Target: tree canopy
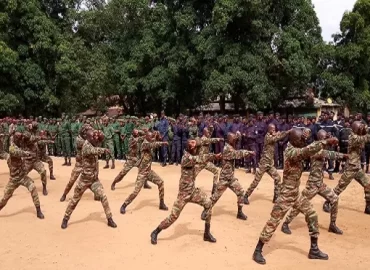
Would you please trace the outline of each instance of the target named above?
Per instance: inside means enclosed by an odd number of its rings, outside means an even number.
[[[335,35],[333,44],[324,44],[318,19],[310,0],[162,0],[148,6],[148,0],[80,0],[3,0],[0,4],[0,114],[37,114],[56,115],[62,112],[76,113],[91,108],[104,108],[106,97],[118,94],[120,103],[128,113],[146,113],[165,109],[170,114],[175,114],[196,108],[218,98],[222,110],[226,97],[231,99],[237,109],[273,109],[286,98],[303,95],[307,88],[315,87],[322,97],[331,97],[339,102],[353,107],[364,108],[370,99],[369,84],[370,67],[369,63],[370,51],[370,0],[359,0],[352,11],[344,14],[341,24],[341,32]]]

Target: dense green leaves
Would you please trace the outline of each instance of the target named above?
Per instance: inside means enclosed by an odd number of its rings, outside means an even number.
[[[108,96],[119,95],[120,103],[128,113],[145,113],[162,109],[174,114],[190,110],[218,98],[222,101],[229,98],[233,101],[237,110],[274,108],[281,101],[292,96],[300,96],[310,86],[315,85],[323,97],[332,97],[351,106],[363,106],[369,101],[370,95],[368,87],[370,47],[369,12],[370,0],[359,0],[352,12],[345,14],[341,23],[341,34],[336,35],[335,44],[327,45],[322,40],[320,26],[310,0],[195,0],[157,1],[155,7],[149,8],[147,0],[64,0],[60,1],[44,0],[4,0],[0,4],[0,114],[22,113],[55,115],[64,112],[74,113],[90,108],[105,109]]]

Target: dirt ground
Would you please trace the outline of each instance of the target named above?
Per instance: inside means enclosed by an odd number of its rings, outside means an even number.
[[[133,189],[137,172],[136,168],[131,171],[114,192],[110,190],[110,184],[123,165],[119,161],[115,170],[102,170],[104,163],[100,162],[100,178],[105,188],[115,221],[118,226],[117,230],[107,227],[104,213],[100,202],[94,202],[92,192],[87,191],[71,217],[69,226],[65,231],[60,228],[61,223],[68,201],[61,203],[59,199],[68,180],[73,167],[61,167],[62,159],[54,159],[56,181],[49,181],[49,195],[45,197],[41,192],[41,180],[35,171],[30,173],[38,188],[42,209],[45,215],[45,220],[37,220],[30,195],[25,188],[19,188],[6,206],[0,213],[0,269],[15,270],[38,269],[90,270],[99,269],[247,269],[357,269],[370,269],[369,254],[370,217],[363,213],[365,203],[362,188],[354,181],[341,197],[337,224],[344,231],[344,235],[340,236],[328,233],[329,215],[322,211],[323,198],[316,197],[312,201],[319,215],[320,230],[319,247],[329,255],[329,261],[313,261],[308,259],[309,239],[304,217],[300,215],[291,225],[292,235],[285,235],[278,229],[271,241],[264,249],[264,254],[268,264],[264,266],[257,265],[252,259],[252,254],[260,233],[269,216],[272,206],[273,181],[266,175],[250,199],[251,205],[244,207],[244,211],[248,216],[248,221],[236,220],[236,197],[229,189],[214,208],[211,231],[217,239],[217,243],[213,244],[203,241],[204,222],[200,221],[201,207],[191,204],[186,206],[180,217],[174,225],[160,234],[156,246],[150,245],[150,234],[169,213],[158,209],[159,202],[157,188],[152,184],[153,190],[142,190],[136,199],[127,209],[126,215],[121,215],[118,210],[125,199]],[[170,209],[177,195],[180,168],[175,166],[163,168],[154,163],[153,168],[165,181],[165,201]],[[197,185],[210,193],[212,182],[212,175],[204,170],[197,180]],[[0,185],[1,193],[8,180],[8,169],[4,161],[0,161]],[[240,170],[235,174],[246,189],[253,177]],[[325,179],[326,183],[332,187],[338,182]],[[307,178],[306,173],[302,180],[302,189]],[[74,194],[72,189],[68,199]]]

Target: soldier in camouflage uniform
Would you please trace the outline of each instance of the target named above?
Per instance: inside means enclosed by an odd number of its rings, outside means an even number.
[[[62,144],[63,139],[62,138],[62,125],[61,127],[62,119],[60,118],[57,119],[56,130],[57,128],[56,137],[56,156],[62,156],[63,152]]]
[[[104,169],[108,169],[109,167],[109,160],[112,160],[112,164],[111,169],[115,169],[115,163],[114,146],[113,137],[115,133],[115,132],[112,126],[110,125],[109,124],[109,120],[108,118],[104,118],[103,121],[103,132],[105,137],[104,144],[104,148],[109,149],[109,153],[111,154],[106,154],[106,165],[104,168]]]
[[[347,187],[354,178],[364,189],[366,205],[364,213],[366,214],[370,214],[370,182],[367,176],[361,168],[361,154],[365,146],[365,143],[370,142],[370,134],[367,134],[367,128],[362,122],[356,121],[352,123],[352,132],[349,137],[348,150],[348,156],[349,154],[348,162],[340,179],[337,185],[334,189],[335,194],[340,195]],[[325,201],[323,208],[325,212],[330,212],[330,201]]]
[[[53,173],[53,161],[47,152],[47,145],[53,144],[55,142],[51,140],[47,140],[47,132],[42,130],[40,133],[41,140],[38,143],[38,152],[40,156],[40,160],[43,162],[48,164],[50,175],[50,180],[56,180],[56,179]]]
[[[196,120],[193,118],[191,118],[189,122],[189,128],[188,126],[189,135],[189,139],[196,139],[198,136],[198,128],[196,124]]]
[[[81,176],[77,183],[74,191],[74,195],[67,208],[62,223],[61,228],[66,229],[71,215],[86,190],[89,189],[93,192],[96,197],[100,198],[108,223],[108,227],[116,228],[117,226],[113,220],[112,215],[107,198],[104,192],[103,186],[98,179],[98,155],[105,153],[109,153],[109,149],[95,147],[98,143],[100,139],[94,136],[94,131],[90,129],[86,133],[86,137],[87,139],[84,143],[82,149],[82,171]]]
[[[133,122],[134,121],[134,117],[131,117],[131,119],[129,118],[127,118],[127,121],[124,127],[123,133],[123,137],[122,134],[121,136],[123,139],[124,147],[123,151],[125,152],[122,154],[127,155],[129,150],[128,148],[129,144],[129,139],[135,126]]]
[[[113,126],[112,127],[114,131],[113,142],[114,140],[114,147],[117,159],[122,159],[122,150],[120,138],[120,124],[118,120],[116,119],[115,119],[111,126]]]
[[[262,249],[265,243],[269,242],[279,224],[286,214],[293,206],[305,215],[311,238],[311,246],[308,257],[311,259],[320,259],[327,260],[329,256],[320,251],[317,244],[319,232],[318,221],[317,215],[310,201],[299,193],[300,180],[303,170],[303,161],[322,150],[327,145],[334,145],[338,143],[337,138],[331,138],[321,141],[315,142],[305,147],[307,139],[309,138],[311,133],[310,129],[293,129],[289,134],[289,142],[285,152],[283,180],[280,192],[276,203],[273,207],[270,218],[263,229],[253,255],[254,261],[260,264],[265,264],[266,262],[262,254]]]
[[[152,159],[152,151],[155,149],[168,144],[168,142],[154,142],[154,138],[159,139],[159,133],[155,133],[155,137],[151,132],[146,133],[146,137],[141,146],[141,156],[138,162],[138,176],[136,180],[135,189],[133,193],[129,195],[129,196],[123,204],[120,210],[121,214],[125,214],[127,206],[134,200],[141,190],[145,182],[146,181],[150,181],[158,186],[160,202],[159,209],[167,211],[168,209],[164,202],[164,184],[162,179],[151,169]]]
[[[205,192],[200,189],[195,187],[195,166],[205,164],[221,157],[221,154],[213,154],[197,155],[197,144],[196,140],[189,140],[187,143],[187,148],[183,155],[181,162],[181,175],[179,187],[179,192],[176,201],[175,201],[170,215],[164,220],[160,224],[151,234],[151,242],[153,245],[157,244],[157,238],[159,233],[163,230],[171,226],[178,218],[186,204],[191,202],[203,206],[206,210],[205,218],[206,222],[205,221],[204,241],[215,243],[217,241],[210,232],[210,225],[212,210],[212,203]]]
[[[76,161],[74,169],[72,171],[70,179],[68,183],[60,200],[61,202],[65,201],[66,197],[83,170],[82,155],[82,148],[86,139],[86,134],[88,130],[92,130],[93,129],[90,124],[84,124],[81,129],[79,133],[79,135],[76,139]]]
[[[199,153],[199,155],[202,155],[209,154],[211,144],[220,142],[225,140],[222,138],[210,138],[211,135],[208,129],[209,128],[204,128],[203,133],[203,135],[200,140]],[[212,194],[215,192],[216,186],[218,182],[219,173],[217,167],[211,162],[209,162],[205,164],[200,164],[196,165],[195,170],[195,177],[204,169],[205,169],[210,172],[213,173],[213,181]]]
[[[288,135],[290,131],[276,132],[276,128],[274,124],[268,124],[268,131],[265,137],[264,142],[263,151],[260,158],[259,167],[257,170],[254,180],[249,187],[246,192],[244,200],[245,200],[246,204],[249,204],[249,198],[261,180],[266,171],[274,180],[274,192],[273,203],[275,203],[277,198],[280,184],[281,178],[276,169],[274,165],[275,146],[277,142],[284,139]]]
[[[65,161],[63,165],[62,163],[62,166],[71,166],[71,124],[68,118],[68,116],[64,115],[63,117],[62,115],[61,132],[62,144],[62,148],[64,156]]]
[[[336,222],[338,210],[338,197],[331,188],[328,187],[323,181],[323,167],[326,160],[337,160],[349,157],[347,154],[342,154],[337,152],[325,150],[321,150],[310,158],[311,171],[307,182],[306,187],[302,192],[301,196],[302,196],[310,200],[318,194],[323,197],[330,202],[331,208],[331,216],[330,221],[329,232],[337,234],[343,234],[343,232],[337,227]],[[289,225],[293,220],[299,213],[299,209],[297,209],[297,205],[294,205],[282,226],[282,231],[287,234],[291,234],[290,230]],[[329,134],[325,130],[321,129],[317,134],[318,140],[324,140],[329,138]]]
[[[40,203],[38,195],[37,190],[32,179],[29,176],[28,178],[23,157],[28,157],[31,153],[21,150],[19,146],[22,145],[22,134],[17,131],[14,135],[14,139],[12,144],[9,149],[9,157],[7,161],[10,172],[10,179],[4,190],[4,196],[0,202],[0,211],[4,208],[8,201],[12,196],[14,192],[19,186],[23,186],[27,188],[31,194],[36,209],[38,219],[44,219],[44,216],[42,212],[40,207]]]
[[[241,138],[241,134],[239,132],[235,133],[237,134],[229,132],[227,136],[228,141],[225,145],[222,154],[222,163],[220,175],[219,180],[217,184],[214,192],[211,197],[213,207],[221,197],[228,187],[230,189],[237,195],[237,208],[238,206],[237,218],[246,221],[247,217],[242,210],[244,202],[244,191],[238,180],[234,175],[235,167],[235,160],[245,158],[252,155],[255,155],[255,153],[247,150],[235,150],[236,141]],[[206,208],[202,214],[202,221],[205,218]]]
[[[75,157],[76,153],[76,139],[78,136],[80,127],[79,122],[78,122],[76,117],[73,117],[70,125],[71,129],[71,139],[72,153]]]
[[[38,144],[40,140],[40,137],[35,135],[31,134],[31,128],[33,127],[34,130],[37,130],[37,122],[35,122],[30,126],[30,130],[25,132],[23,138],[23,142],[24,150],[25,150],[31,153],[31,155],[24,158],[25,162],[25,167],[27,174],[32,170],[34,169],[35,170],[40,174],[43,187],[43,195],[45,196],[48,194],[47,189],[47,182],[46,171],[43,164],[40,159],[40,155],[38,147]]]
[[[125,163],[123,168],[114,180],[111,186],[111,190],[115,190],[115,185],[120,182],[131,169],[137,165],[139,155],[139,151],[138,147],[144,140],[145,139],[144,132],[134,129],[129,141],[129,151],[127,155],[127,160]]]

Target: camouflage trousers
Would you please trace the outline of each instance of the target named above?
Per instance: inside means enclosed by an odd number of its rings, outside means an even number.
[[[305,215],[306,222],[308,227],[310,236],[317,238],[319,234],[318,219],[317,214],[314,209],[311,203],[305,196],[299,195],[299,189],[287,189],[283,187],[278,198],[276,203],[273,207],[270,218],[263,229],[260,236],[260,240],[264,243],[269,242],[280,223],[286,214],[292,207],[298,210]]]
[[[172,208],[171,213],[167,218],[160,223],[159,228],[163,230],[171,226],[179,217],[183,209],[187,203],[194,203],[203,206],[208,211],[206,219],[206,223],[210,224],[212,212],[212,203],[205,192],[198,188],[196,188],[191,192],[182,192],[180,191],[174,204]]]
[[[40,161],[36,161],[33,159],[26,159],[25,161],[25,165],[27,174],[29,174],[32,170],[36,170],[40,175],[41,177],[41,181],[43,185],[46,185],[47,183],[46,171],[42,162]]]
[[[81,162],[76,160],[76,161],[74,169],[72,171],[70,179],[67,185],[63,194],[66,195],[69,193],[75,183],[82,172],[83,171],[82,164]]]
[[[10,179],[4,190],[4,197],[1,199],[0,204],[0,208],[2,208],[6,205],[8,201],[12,196],[14,192],[19,186],[23,186],[26,187],[31,194],[32,199],[34,203],[35,207],[40,207],[40,203],[38,195],[37,190],[32,179],[30,177],[26,176],[25,177],[19,180],[20,179]]]
[[[229,188],[236,194],[237,198],[237,202],[238,206],[243,206],[244,198],[244,191],[237,178],[232,178],[231,182],[230,180],[220,178],[219,181],[216,186],[215,192],[212,194],[211,199],[213,205],[215,205],[217,202],[221,197],[226,190],[228,188]]]
[[[314,182],[308,181],[305,188],[302,192],[301,196],[302,196],[310,200],[316,196],[317,194],[321,196],[330,202],[331,208],[331,222],[336,222],[338,211],[338,197],[332,189],[328,187],[325,183],[321,182]],[[286,223],[290,224],[295,217],[300,213],[299,209],[298,209],[295,204],[292,209],[288,215],[285,221]]]
[[[355,179],[364,189],[365,196],[365,200],[370,203],[370,182],[368,177],[367,176],[361,169],[357,168],[358,169],[354,168],[347,167],[341,177],[337,185],[334,189],[334,192],[339,196],[347,187],[352,180],[353,179]]]
[[[48,155],[44,154],[46,155],[42,155],[41,160],[43,162],[48,164],[49,170],[51,172],[53,172],[53,162],[52,158]]]
[[[217,168],[213,163],[209,162],[208,163],[199,165],[196,165],[195,170],[195,177],[197,177],[200,172],[204,169],[212,173],[213,173],[213,183],[214,185],[217,184],[219,175],[218,169]]]
[[[153,171],[151,171],[147,174],[141,174],[140,171],[136,180],[134,192],[130,194],[128,198],[126,199],[125,204],[128,205],[135,199],[143,187],[145,181],[149,181],[153,183],[158,186],[160,200],[164,200],[164,183],[162,179]]]
[[[123,169],[121,170],[114,180],[115,183],[119,183],[127,174],[131,169],[135,167],[137,162],[137,158],[128,158],[124,165]]]
[[[105,140],[103,145],[105,146],[103,147],[110,150],[110,153],[106,153],[105,155],[106,161],[112,160],[113,162],[115,159],[114,144],[113,140]]]
[[[61,139],[62,146],[62,150],[65,158],[66,157],[71,157],[71,137],[69,136],[64,136],[66,135],[62,136],[62,141]]]
[[[112,214],[109,205],[107,197],[105,193],[102,185],[99,180],[92,180],[89,178],[87,178],[82,175],[75,188],[73,197],[68,205],[68,206],[65,213],[65,218],[69,219],[83,195],[86,190],[89,189],[93,192],[95,197],[100,198],[107,220],[108,219],[112,217]]]
[[[255,177],[253,181],[246,192],[249,198],[253,192],[260,182],[264,174],[266,173],[272,177],[274,181],[274,194],[278,194],[280,187],[281,178],[277,171],[275,167],[271,166],[269,166],[259,165],[261,166],[257,169]]]

